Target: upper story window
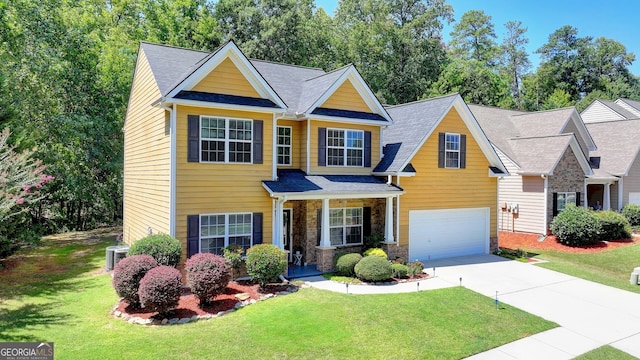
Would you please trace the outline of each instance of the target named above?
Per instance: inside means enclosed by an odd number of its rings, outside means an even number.
[[[200,116],[200,125],[201,161],[208,162],[252,163],[252,125],[253,121],[249,120],[235,119],[205,116]]]
[[[278,134],[277,137],[277,157],[278,165],[291,165],[291,134],[292,128],[287,126],[278,126],[277,129]]]
[[[364,132],[355,130],[327,129],[327,165],[332,166],[363,166],[364,148]]]
[[[445,168],[460,168],[460,134],[455,134],[445,133]]]

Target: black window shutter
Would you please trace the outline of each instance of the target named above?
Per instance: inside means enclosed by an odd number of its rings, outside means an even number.
[[[368,236],[372,236],[371,215],[371,207],[363,207],[363,240]]]
[[[318,209],[317,212],[317,245],[315,246],[320,246],[321,241],[322,225],[322,209]]]
[[[326,166],[326,128],[318,128],[318,166]]]
[[[461,168],[465,168],[466,166],[466,135],[462,134],[461,136],[460,134],[460,152],[459,167]]]
[[[438,167],[440,168],[444,168],[445,166],[445,133],[439,133],[438,140],[439,138],[438,149]]]
[[[364,134],[364,167],[371,167],[371,139],[372,135],[371,131],[365,131]]]
[[[253,164],[263,164],[263,120],[254,120],[253,123]]]
[[[263,244],[263,234],[262,230],[263,226],[263,214],[261,213],[253,213],[253,228],[252,235],[253,245]]]
[[[199,139],[200,123],[198,115],[188,115],[188,162],[199,162],[200,158],[199,153]]]
[[[576,192],[576,206],[581,206],[581,194],[580,192]]]
[[[187,258],[189,258],[193,255],[199,252],[199,215],[187,215]]]
[[[553,197],[552,207],[553,213],[552,211],[554,217],[555,216],[558,214],[558,208],[557,204],[558,200],[558,195],[555,191],[552,195]]]

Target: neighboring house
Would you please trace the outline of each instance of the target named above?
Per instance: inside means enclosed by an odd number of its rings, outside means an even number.
[[[176,237],[183,243],[183,258],[199,252],[222,254],[224,246],[237,245],[247,248],[262,243],[271,243],[291,252],[300,251],[304,262],[317,265],[320,270],[331,270],[334,252],[360,248],[365,236],[378,232],[384,234],[387,248],[396,247],[393,207],[404,192],[401,188],[372,175],[372,170],[382,159],[382,129],[392,125],[391,118],[352,65],[327,73],[322,70],[247,59],[232,41],[210,53],[147,43],[140,45],[124,127],[124,240],[130,243],[151,233],[162,232]]]
[[[603,184],[611,181],[611,177],[600,178],[595,175],[590,166],[588,157],[589,151],[595,150],[595,144],[593,140],[575,108],[569,108],[531,113],[474,105],[469,105],[470,109],[511,175],[500,180],[498,201],[499,205],[498,218],[500,230],[546,234],[554,216],[569,203],[584,206],[584,194],[587,189],[587,176],[592,184]]]
[[[399,227],[397,245],[401,254],[407,254],[410,260],[428,260],[446,257],[485,253],[497,249],[497,197],[498,177],[507,175],[504,166],[459,94],[441,97],[386,108],[395,123],[383,131],[384,147],[384,159],[373,171],[376,175],[388,177],[389,181],[406,191],[396,204],[397,227]]]
[[[585,123],[606,122],[610,121],[640,118],[640,102],[627,99],[618,99],[615,101],[609,101],[596,99],[584,110],[582,111],[581,116]]]

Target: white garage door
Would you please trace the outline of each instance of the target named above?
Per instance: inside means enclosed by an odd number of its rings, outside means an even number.
[[[409,212],[409,256],[411,261],[418,259],[425,261],[433,259],[488,253],[489,249],[490,217],[490,208],[469,208],[467,209],[423,210],[414,210]]]

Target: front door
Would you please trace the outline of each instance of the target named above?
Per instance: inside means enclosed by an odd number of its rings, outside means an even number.
[[[288,261],[290,262],[294,261],[292,259],[293,247],[291,235],[291,225],[292,209],[283,209],[283,237],[282,242],[283,240],[284,249],[289,251],[289,257]]]

